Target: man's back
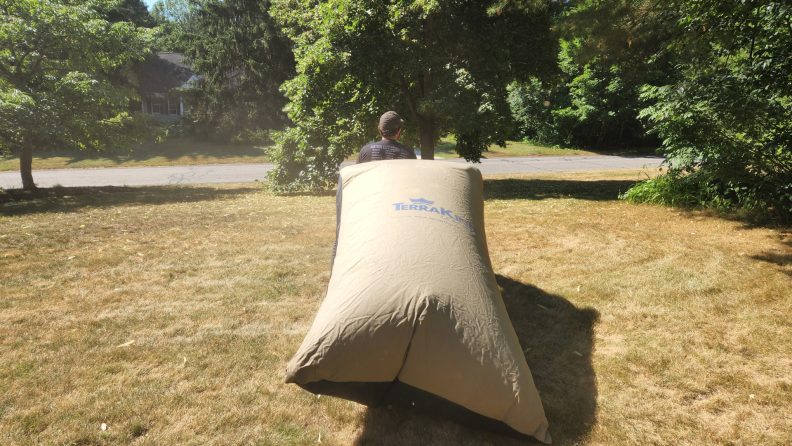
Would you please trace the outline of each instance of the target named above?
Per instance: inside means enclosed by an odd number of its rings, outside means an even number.
[[[384,139],[381,141],[366,145],[361,150],[357,160],[357,164],[366,162],[393,159],[417,159],[414,152],[396,141],[391,139]]]

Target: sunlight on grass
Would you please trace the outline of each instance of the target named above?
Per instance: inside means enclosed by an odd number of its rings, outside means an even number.
[[[547,147],[526,142],[506,141],[506,148],[496,145],[492,145],[481,155],[485,158],[509,157],[520,156],[577,156],[584,155],[591,156],[598,155],[598,153],[583,150],[555,148]],[[447,138],[443,138],[440,145],[435,150],[435,158],[458,158],[459,156],[455,151],[455,141]]]
[[[553,148],[537,145],[526,142],[507,141],[505,149],[496,145],[491,145],[488,150],[482,154],[482,158],[512,157],[521,156],[595,156],[601,154],[584,150]],[[442,138],[440,143],[435,149],[435,158],[449,159],[450,158],[459,158],[459,156],[455,151],[456,142],[452,139],[446,138]],[[357,159],[359,151],[358,149],[345,160],[352,161]]]
[[[378,444],[522,444],[512,440],[388,408],[371,409],[331,397],[319,398],[283,381],[285,366],[302,341],[323,298],[329,278],[329,257],[336,226],[333,194],[277,197],[250,184],[212,186],[119,188],[115,191],[0,204],[0,444],[318,444]],[[487,238],[494,269],[508,310],[547,412],[554,444],[787,444],[792,436],[792,311],[792,232],[752,227],[702,213],[645,205],[631,205],[615,198],[638,178],[638,170],[487,177],[485,182]]]
[[[149,141],[141,144],[133,143],[130,151],[118,151],[98,152],[68,150],[54,151],[34,151],[33,170],[73,168],[122,167],[218,164],[245,163],[260,163],[269,161],[267,147],[256,146],[248,144],[227,144],[174,137],[160,143]],[[19,170],[19,156],[16,154],[8,158],[0,158],[0,171]]]

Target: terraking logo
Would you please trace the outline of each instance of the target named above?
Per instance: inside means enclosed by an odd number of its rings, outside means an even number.
[[[393,203],[392,206],[394,206],[396,211],[415,211],[433,213],[439,214],[437,216],[443,217],[443,221],[446,223],[456,222],[466,227],[475,235],[476,231],[471,223],[456,215],[454,211],[448,210],[442,207],[439,208],[432,206],[435,202],[427,200],[423,198],[409,200],[412,204],[398,203]]]

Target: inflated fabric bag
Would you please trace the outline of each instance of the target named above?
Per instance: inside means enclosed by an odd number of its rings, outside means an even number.
[[[303,343],[287,367],[286,380],[314,393],[336,396],[372,406],[385,404],[398,406],[512,436],[537,439],[550,444],[547,422],[538,392],[502,300],[489,259],[483,220],[483,181],[479,169],[464,164],[439,161],[391,160],[355,165],[342,169],[339,184],[340,208],[336,251],[327,295]]]

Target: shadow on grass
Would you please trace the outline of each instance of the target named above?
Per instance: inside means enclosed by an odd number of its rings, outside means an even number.
[[[52,212],[76,212],[89,207],[104,207],[130,205],[153,205],[175,203],[210,201],[251,193],[261,190],[260,186],[243,187],[230,189],[213,187],[171,186],[121,187],[106,186],[102,187],[63,187],[43,188],[33,191],[24,191],[20,189],[0,190],[0,215],[10,216]]]
[[[784,248],[771,251],[766,251],[759,255],[750,256],[752,259],[769,263],[774,264],[782,268],[792,266],[792,233],[786,233],[788,239],[780,242],[783,247]],[[782,273],[792,278],[792,271],[787,271],[781,270]]]
[[[498,199],[502,200],[515,199],[524,199],[539,200],[555,198],[573,198],[585,200],[604,201],[616,200],[620,194],[626,191],[638,181],[612,180],[582,181],[568,180],[526,179],[506,178],[508,179],[484,179],[484,199]]]
[[[511,320],[523,348],[529,348],[526,358],[544,406],[554,444],[573,444],[583,439],[596,422],[597,388],[591,358],[594,348],[594,326],[599,318],[599,312],[590,308],[579,309],[562,297],[547,293],[534,286],[498,275],[497,280]],[[415,415],[404,409],[367,408],[362,431],[355,444],[360,445],[476,445],[480,444],[519,445],[527,442],[480,431],[473,430],[452,422],[435,420]]]

